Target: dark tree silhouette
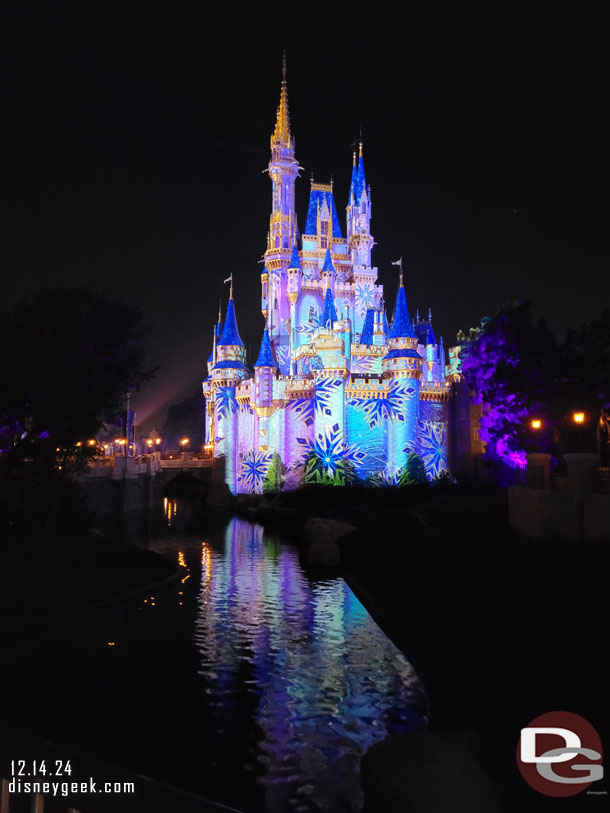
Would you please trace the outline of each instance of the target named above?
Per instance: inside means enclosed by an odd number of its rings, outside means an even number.
[[[146,367],[144,344],[147,331],[142,325],[140,308],[132,302],[82,289],[68,289],[44,287],[16,304],[13,309],[0,314],[0,374],[5,387],[0,412],[0,483],[6,488],[16,467],[26,465],[28,476],[37,477],[44,469],[50,481],[57,482],[83,466],[92,452],[85,442],[98,432],[104,422],[115,418],[124,408],[127,388],[136,388],[153,377],[154,371]]]

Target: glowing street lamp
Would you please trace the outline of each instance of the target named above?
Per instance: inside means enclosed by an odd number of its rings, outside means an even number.
[[[149,449],[153,446],[153,440],[149,438],[146,442]]]
[[[575,424],[583,424],[585,419],[585,414],[582,412],[574,412],[572,417]]]
[[[188,437],[185,437],[180,440],[180,445],[184,448],[189,444],[190,440]]]
[[[540,418],[535,418],[531,420],[531,428],[534,430],[538,430],[542,427],[542,422]]]
[[[156,441],[156,445],[160,445],[161,444],[161,440],[163,440],[159,437],[157,437],[155,443]]]

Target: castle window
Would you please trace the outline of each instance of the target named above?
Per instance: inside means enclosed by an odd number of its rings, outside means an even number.
[[[328,246],[329,222],[325,220],[320,222],[320,244],[321,248],[327,248]]]

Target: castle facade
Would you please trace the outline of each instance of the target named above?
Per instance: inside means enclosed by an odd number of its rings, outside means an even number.
[[[272,207],[261,282],[261,308],[265,323],[257,359],[250,370],[238,328],[232,289],[224,320],[215,327],[213,346],[203,387],[205,399],[206,441],[216,456],[225,456],[225,479],[233,494],[260,492],[276,453],[280,459],[286,487],[295,487],[300,481],[343,482],[355,476],[373,483],[398,483],[413,451],[422,459],[429,480],[449,469],[449,412],[453,376],[448,374],[442,340],[437,344],[431,318],[411,320],[401,273],[392,321],[386,317],[383,288],[377,281],[378,269],[371,264],[371,190],[365,179],[362,144],[354,155],[345,226],[340,221],[331,184],[312,183],[304,232],[299,232],[295,207],[295,183],[300,171],[290,127],[285,70],[268,166],[272,189]]]

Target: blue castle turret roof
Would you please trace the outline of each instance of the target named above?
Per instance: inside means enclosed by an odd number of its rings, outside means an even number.
[[[317,218],[318,206],[321,206],[325,200],[331,213],[333,228],[333,236],[336,238],[342,238],[341,228],[334,199],[333,193],[325,190],[316,189],[312,189],[310,193],[305,232],[308,236],[317,234]]]
[[[268,329],[265,328],[261,342],[258,358],[254,366],[255,368],[264,367],[277,367],[273,354],[273,352],[269,337]]]
[[[352,172],[350,186],[350,200],[352,196],[356,197],[356,191],[358,180],[358,165],[355,159],[355,151],[354,154],[354,159],[352,168]]]
[[[390,333],[390,338],[413,338],[418,339],[409,316],[405,291],[403,284],[399,287],[395,311]]]
[[[360,344],[365,345],[369,345],[373,343],[374,319],[375,310],[369,308],[366,313],[360,340]]]
[[[228,359],[219,361],[214,365],[214,369],[235,369],[242,370],[248,372],[248,367],[242,362],[238,360],[234,359]]]
[[[332,261],[330,250],[327,247],[322,271],[323,274],[325,272],[334,273],[335,271]]]
[[[325,327],[330,323],[331,327],[338,319],[333,296],[330,288],[327,288],[325,294],[323,316],[322,315],[321,325]]]
[[[229,300],[222,334],[218,342],[219,346],[233,345],[244,346],[238,330],[233,300],[231,296]]]
[[[302,269],[301,263],[298,254],[297,244],[293,246],[290,262],[288,266],[289,269]]]
[[[384,360],[388,359],[397,358],[422,358],[417,351],[411,348],[399,348],[391,350],[384,356]]]
[[[359,203],[362,193],[366,186],[365,174],[364,169],[362,153],[359,157],[356,180],[354,191],[354,195],[357,203]]]

